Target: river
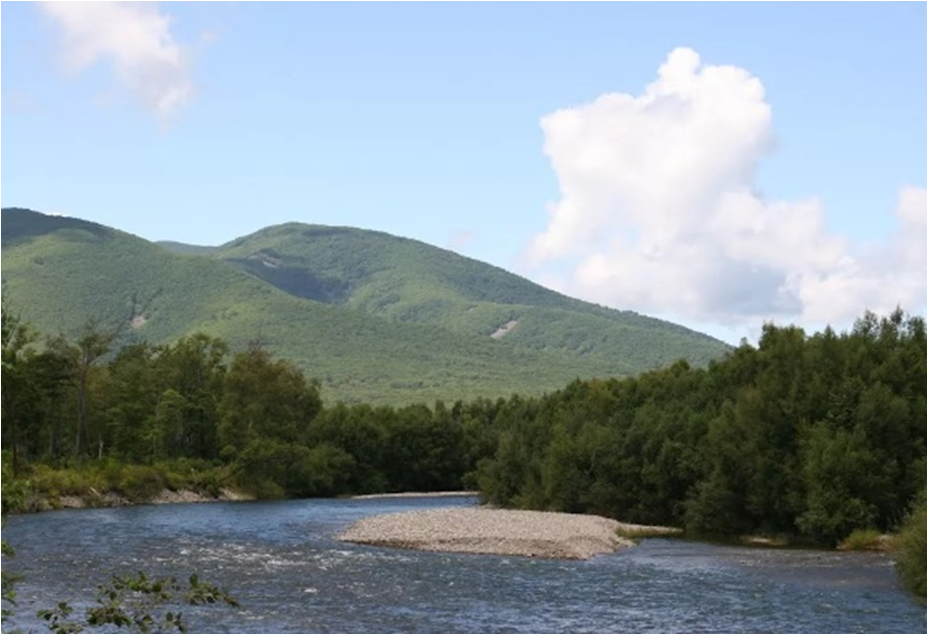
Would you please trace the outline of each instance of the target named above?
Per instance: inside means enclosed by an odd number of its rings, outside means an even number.
[[[343,544],[332,536],[358,518],[372,514],[453,505],[474,505],[474,498],[377,498],[143,506],[108,509],[68,510],[8,517],[2,535],[17,552],[3,566],[23,575],[14,619],[5,625],[5,631],[40,632],[46,627],[34,617],[36,610],[66,599],[79,607],[111,573],[188,576],[192,572],[227,589],[241,603],[240,607],[185,608],[192,632],[261,633],[360,632],[448,633],[453,632],[856,632],[865,633],[926,632],[926,611],[900,589],[889,558],[882,554],[732,547],[669,539],[647,539],[635,547],[585,561],[562,561],[493,556],[431,553]]]

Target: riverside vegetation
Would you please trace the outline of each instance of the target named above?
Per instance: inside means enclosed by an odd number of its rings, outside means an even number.
[[[702,369],[682,362],[632,378],[577,381],[546,395],[393,406],[337,403],[323,407],[318,385],[293,364],[256,345],[233,352],[223,340],[199,333],[162,346],[138,342],[112,350],[113,335],[89,322],[76,336],[44,338],[3,308],[3,510],[26,511],[59,504],[64,496],[83,496],[91,505],[110,491],[136,503],[149,500],[164,489],[189,489],[215,495],[229,487],[260,498],[330,496],[380,492],[453,490],[477,486],[483,499],[498,506],[596,514],[642,524],[682,526],[691,535],[764,535],[831,547],[857,530],[897,531],[899,569],[907,585],[924,598],[925,521],[926,335],[924,319],[896,311],[885,317],[865,313],[850,332],[805,334],[801,328],[766,325],[757,347],[746,343]]]
[[[39,610],[37,616],[44,621],[50,632],[65,635],[82,632],[89,628],[125,630],[135,633],[185,633],[189,630],[183,608],[215,605],[238,606],[238,602],[224,590],[212,584],[202,581],[194,574],[184,583],[172,577],[151,579],[143,572],[129,575],[113,575],[110,580],[99,585],[95,603],[89,605],[82,614],[75,615],[75,609],[66,601],[61,601],[51,608]],[[4,564],[0,579],[2,598],[0,621],[4,626],[13,617],[16,604],[16,584],[20,577],[10,572],[9,561],[15,554],[5,540],[0,543]],[[4,463],[2,487],[0,491],[1,522],[5,523],[7,512],[20,504],[21,487]]]
[[[76,503],[92,505],[151,501],[166,489],[217,497],[230,487],[263,498],[479,488],[485,500],[500,506],[595,513],[641,523],[683,526],[688,532],[717,535],[760,534],[827,545],[865,543],[897,527],[913,503],[910,519],[922,530],[899,534],[900,553],[924,551],[924,503],[914,503],[925,486],[925,329],[921,318],[863,316],[850,333],[806,335],[800,328],[766,326],[759,344],[730,350],[724,344],[670,323],[572,300],[499,269],[424,244],[375,232],[292,223],[268,228],[218,247],[152,243],[98,224],[19,209],[3,209],[4,299],[20,300],[17,317],[3,311],[3,508],[20,511]]]

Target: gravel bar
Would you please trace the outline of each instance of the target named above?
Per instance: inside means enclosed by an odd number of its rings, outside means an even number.
[[[642,531],[656,532],[666,529],[625,524],[602,516],[488,508],[467,508],[453,507],[376,515],[359,520],[336,538],[343,541],[364,544],[431,551],[509,555],[563,559],[586,559],[598,554],[609,553],[634,544],[631,540],[619,536],[616,532],[631,533]]]

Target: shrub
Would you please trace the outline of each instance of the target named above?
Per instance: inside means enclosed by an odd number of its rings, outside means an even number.
[[[856,529],[837,545],[839,550],[857,551],[870,550],[880,551],[885,549],[887,545],[883,535],[877,529]]]
[[[128,465],[123,468],[118,484],[114,489],[132,502],[143,502],[151,500],[161,492],[166,486],[165,479],[161,472],[150,466]]]
[[[923,489],[912,510],[903,523],[895,540],[895,547],[897,551],[895,564],[903,585],[925,603],[926,600],[926,494]]]

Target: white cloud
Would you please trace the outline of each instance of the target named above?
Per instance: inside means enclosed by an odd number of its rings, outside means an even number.
[[[817,322],[851,320],[868,308],[886,312],[898,305],[920,312],[926,303],[925,188],[906,188],[901,196],[897,213],[902,227],[891,244],[873,247],[868,254],[854,255],[844,240],[827,232],[820,203],[815,199],[792,202],[768,202],[756,193],[754,173],[759,162],[772,148],[771,110],[760,81],[739,67],[703,65],[695,51],[683,48],[672,51],[643,95],[605,94],[591,103],[558,111],[541,119],[546,152],[560,182],[561,199],[550,206],[547,229],[535,237],[526,254],[530,266],[550,280],[550,264],[568,264],[571,272],[558,286],[573,294],[616,307],[678,316],[683,319],[738,324],[782,317]]]
[[[865,307],[884,314],[897,306],[913,311],[923,312],[928,301],[928,250],[926,246],[926,233],[928,229],[928,193],[925,188],[908,186],[901,190],[895,211],[899,223],[898,230],[886,243],[873,245],[863,254],[856,256],[845,255],[831,266],[808,272],[799,290],[805,309],[805,314],[809,319],[823,321],[858,316]]]
[[[194,90],[188,52],[175,41],[170,31],[171,23],[169,16],[160,13],[156,3],[108,2],[40,2],[41,10],[62,29],[62,58],[71,71],[80,72],[101,61],[111,62],[117,81],[144,106],[154,112],[162,122],[170,121],[191,100]]]

